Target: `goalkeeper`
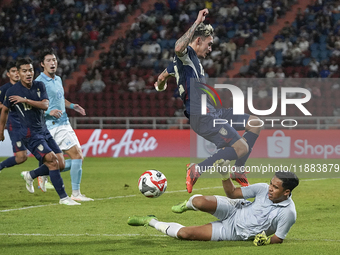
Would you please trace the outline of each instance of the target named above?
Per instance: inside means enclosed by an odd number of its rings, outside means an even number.
[[[149,216],[143,217],[133,216],[128,219],[128,224],[135,226],[149,225],[166,234],[172,237],[189,240],[215,241],[230,240],[253,240],[254,245],[258,246],[277,243],[282,243],[290,229],[296,220],[296,212],[295,205],[291,197],[292,190],[299,184],[299,180],[295,174],[291,172],[276,172],[269,185],[265,183],[260,183],[244,187],[235,187],[229,177],[222,176],[222,184],[227,197],[219,196],[211,196],[193,195],[190,199],[172,207],[172,211],[176,213],[182,213],[190,210],[201,211],[209,213],[216,217],[219,220],[202,226],[192,226],[186,227],[177,223],[171,223],[158,221],[155,216]],[[255,198],[254,202],[248,202],[247,198]]]

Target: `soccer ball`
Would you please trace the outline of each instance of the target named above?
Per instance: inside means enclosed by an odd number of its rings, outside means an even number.
[[[158,197],[164,193],[167,187],[167,180],[163,173],[159,171],[155,170],[148,170],[141,175],[138,182],[138,186],[141,193],[145,196],[150,198],[154,198]]]

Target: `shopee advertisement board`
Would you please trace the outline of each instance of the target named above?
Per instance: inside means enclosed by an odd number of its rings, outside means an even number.
[[[84,156],[89,157],[191,157],[206,158],[216,151],[215,145],[196,135],[190,135],[194,131],[186,130],[159,130],[147,129],[143,130],[131,129],[80,129],[75,130],[82,148]],[[340,130],[262,130],[250,156],[254,158],[340,158]],[[0,157],[8,157],[13,155],[11,142],[6,129],[5,132],[5,141],[0,143]]]
[[[332,158],[340,158],[340,130],[262,130],[258,139],[257,140],[250,156],[254,158],[325,158],[323,159]],[[197,158],[205,158],[213,154],[216,149],[214,145],[200,137],[197,137]],[[240,135],[244,134],[240,131]]]

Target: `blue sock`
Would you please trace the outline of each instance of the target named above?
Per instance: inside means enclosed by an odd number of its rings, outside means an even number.
[[[30,170],[30,174],[32,178],[33,179],[37,178],[39,176],[49,175],[49,168],[44,164],[43,164],[36,169],[31,171]]]
[[[60,171],[58,170],[51,170],[50,172],[49,170],[50,179],[54,187],[60,198],[61,199],[62,199],[68,196],[67,195],[65,191],[64,186],[63,180],[60,174]]]
[[[17,165],[17,162],[15,160],[15,156],[14,156],[7,158],[7,159],[0,163],[0,170],[3,170],[1,169],[11,167]]]
[[[82,159],[73,159],[72,161],[70,174],[71,178],[72,190],[79,190],[80,188],[81,179],[82,173]]]
[[[256,134],[252,132],[249,131],[244,133],[243,138],[245,138],[246,141],[248,145],[249,149],[248,153],[246,155],[241,158],[236,160],[235,165],[236,166],[244,166],[249,156],[256,141],[259,135]]]
[[[206,159],[202,162],[198,164],[199,168],[198,170],[201,175],[203,171],[204,172],[207,171],[209,166],[210,167],[213,166],[213,165],[216,161],[221,159],[228,160],[234,160],[238,158],[234,148],[230,147],[224,147],[208,158]]]
[[[60,172],[66,172],[70,170],[71,168],[71,164],[72,160],[71,159],[67,159],[66,161],[65,159],[65,168]]]

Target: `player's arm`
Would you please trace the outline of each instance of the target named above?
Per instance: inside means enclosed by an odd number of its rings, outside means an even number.
[[[170,76],[171,78],[171,76],[167,71],[167,69],[165,69],[158,77],[156,82],[154,84],[155,89],[158,91],[164,91],[167,87],[167,81]]]
[[[2,105],[0,120],[0,141],[4,141],[5,137],[4,138],[4,133],[5,125],[7,121],[9,109],[6,106]]]
[[[48,109],[49,105],[49,100],[45,99],[44,99],[40,101],[36,101],[29,99],[25,98],[15,95],[9,97],[9,101],[15,104],[19,103],[23,103],[39,109],[41,109],[45,111]]]
[[[189,44],[190,43],[195,31],[196,27],[205,20],[205,16],[209,13],[208,9],[204,9],[200,11],[195,22],[194,23],[185,34],[176,41],[175,46],[175,54],[180,57],[184,55],[183,51],[184,52]]]
[[[222,184],[225,192],[228,198],[235,199],[239,199],[243,198],[243,196],[242,191],[240,187],[235,187],[233,183],[230,178],[228,178],[222,177]]]
[[[74,104],[65,99],[65,107],[71,109],[73,109],[78,112],[82,115],[86,115],[85,109],[83,109],[80,105],[76,104]]]

